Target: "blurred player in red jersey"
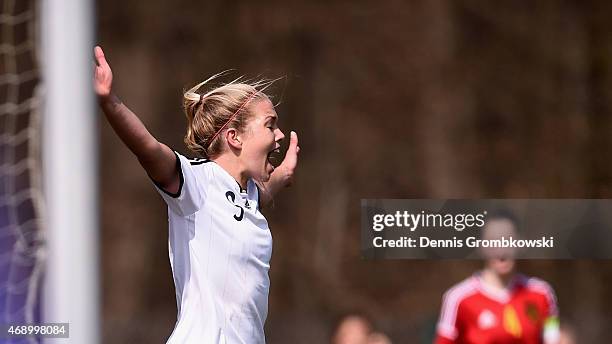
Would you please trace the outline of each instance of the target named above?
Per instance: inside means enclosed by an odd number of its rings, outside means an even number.
[[[518,274],[515,270],[514,252],[510,249],[496,249],[482,250],[486,261],[484,269],[449,289],[444,295],[442,309],[437,328],[436,344],[520,344],[559,344],[559,325],[556,299],[553,289],[543,280]],[[483,234],[483,239],[517,236],[516,232],[518,223],[514,216],[507,211],[488,215]]]

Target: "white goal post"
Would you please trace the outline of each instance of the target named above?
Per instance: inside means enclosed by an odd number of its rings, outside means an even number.
[[[40,42],[42,46],[41,63],[44,84],[43,147],[43,178],[46,208],[45,217],[47,236],[47,248],[46,283],[44,295],[44,322],[69,323],[69,343],[100,343],[99,281],[98,184],[97,145],[97,120],[92,89],[94,20],[93,0],[42,0]],[[58,342],[52,339],[47,342]]]

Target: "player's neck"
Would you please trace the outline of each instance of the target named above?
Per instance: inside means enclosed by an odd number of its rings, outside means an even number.
[[[486,268],[482,270],[481,277],[483,282],[492,287],[500,289],[508,289],[515,275],[513,272],[505,275],[501,275],[496,273],[490,269]]]
[[[235,157],[223,154],[211,160],[213,160],[216,163],[235,179],[243,190],[247,188],[248,177],[246,176],[246,172],[242,165]]]

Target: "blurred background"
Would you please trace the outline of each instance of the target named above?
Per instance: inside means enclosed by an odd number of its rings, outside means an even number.
[[[612,198],[612,51],[611,2],[602,1],[221,1],[132,1],[104,0],[97,3],[97,42],[102,45],[115,74],[115,91],[161,141],[188,155],[182,141],[187,123],[181,110],[181,91],[216,73],[233,67],[236,75],[282,77],[275,90],[281,129],[299,132],[301,151],[296,185],[278,195],[267,215],[274,238],[269,316],[265,327],[269,343],[328,343],[338,317],[351,312],[364,313],[395,343],[431,343],[443,292],[481,267],[480,261],[364,261],[359,252],[360,198]],[[168,258],[166,207],[137,162],[100,115],[101,146],[103,325],[104,343],[162,343],[169,336],[176,320],[176,303]],[[520,271],[549,281],[557,292],[562,320],[574,329],[579,343],[600,343],[612,335],[611,261],[520,261]]]

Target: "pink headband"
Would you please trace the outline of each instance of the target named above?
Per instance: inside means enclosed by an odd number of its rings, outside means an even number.
[[[220,132],[224,130],[224,129],[237,115],[246,105],[246,104],[259,92],[255,91],[248,97],[242,105],[238,108],[236,112],[234,112],[221,128],[217,131],[215,133],[208,143],[206,149],[208,149],[214,140]]]

